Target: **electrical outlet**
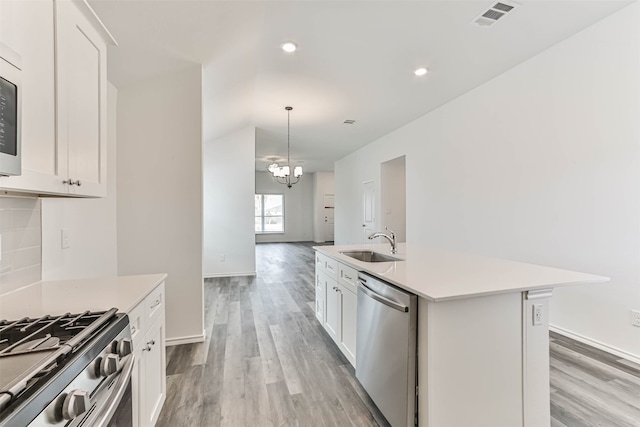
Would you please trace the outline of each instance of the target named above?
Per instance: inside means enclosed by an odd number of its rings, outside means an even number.
[[[61,249],[67,249],[70,247],[69,236],[68,230],[64,229],[61,229]]]
[[[543,323],[543,306],[542,304],[538,304],[533,306],[533,325],[535,326],[542,325]]]
[[[640,327],[640,310],[631,310],[631,323],[633,326]]]

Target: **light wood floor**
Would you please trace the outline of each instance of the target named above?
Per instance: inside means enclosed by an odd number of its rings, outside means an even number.
[[[205,281],[205,323],[207,338],[205,343],[167,347],[167,399],[158,423],[159,427],[260,426],[384,426],[388,425],[355,379],[354,370],[314,318],[314,254],[309,243],[292,244],[260,244],[256,246],[257,277],[231,277]],[[552,426],[635,426],[640,427],[640,367],[558,335],[551,335],[551,398]]]

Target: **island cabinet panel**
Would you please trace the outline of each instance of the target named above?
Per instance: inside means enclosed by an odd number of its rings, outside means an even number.
[[[542,425],[550,425],[550,386],[548,373],[549,369],[549,331],[548,324],[549,302],[551,295],[551,289],[546,290],[522,292],[523,353],[524,367],[523,377],[524,385],[523,391],[524,411],[524,426],[531,427]],[[541,317],[538,321],[534,314],[536,310],[541,313]]]
[[[325,317],[325,297],[326,293],[325,286],[325,282],[320,278],[320,273],[316,273],[316,287],[315,300],[316,304],[315,308],[316,312],[316,317],[320,323],[324,325]]]
[[[523,426],[523,393],[522,293],[510,293],[497,295],[433,303],[419,298],[418,348],[419,384],[419,418],[421,427],[442,427],[475,426],[510,427]],[[539,372],[548,381],[548,368]]]
[[[322,254],[316,253],[316,316],[323,326],[328,335],[332,338],[350,363],[355,367],[357,311],[357,270],[342,264],[333,259]]]

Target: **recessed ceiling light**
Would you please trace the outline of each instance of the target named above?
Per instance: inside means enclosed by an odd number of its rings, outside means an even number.
[[[415,72],[414,72],[416,76],[422,76],[427,74],[428,70],[428,69],[423,67],[415,70]]]
[[[281,46],[282,50],[288,53],[293,53],[297,48],[297,44],[291,41],[287,41],[289,42],[284,42]]]

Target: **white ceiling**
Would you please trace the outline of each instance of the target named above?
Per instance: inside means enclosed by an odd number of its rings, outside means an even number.
[[[304,161],[305,172],[333,170],[334,161],[468,91],[621,8],[632,0],[564,1],[522,0],[517,8],[490,28],[482,28],[470,23],[482,12],[495,3],[489,0],[459,1],[301,1],[89,0],[92,6],[120,44],[109,49],[109,78],[117,87],[122,88],[149,78],[203,63],[203,138],[207,141],[249,125],[257,126],[256,169],[265,170],[269,158],[286,156],[286,106],[291,104],[291,162]],[[284,54],[279,45],[287,40],[298,42],[299,50],[293,54]],[[416,77],[412,72],[420,66],[426,66],[431,70],[425,77]],[[353,125],[342,124],[345,119],[357,120]]]

